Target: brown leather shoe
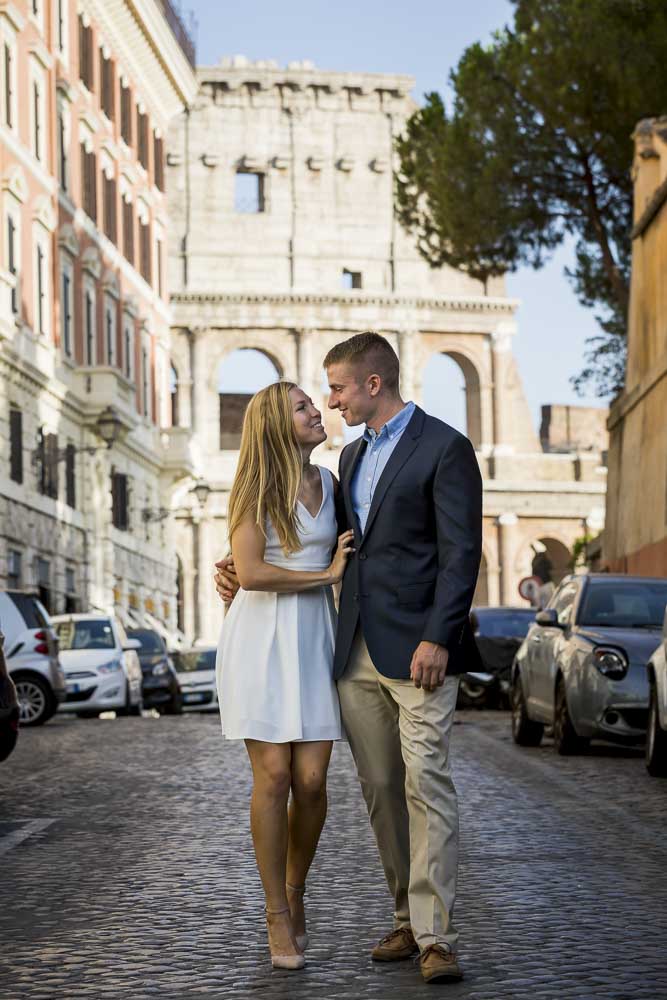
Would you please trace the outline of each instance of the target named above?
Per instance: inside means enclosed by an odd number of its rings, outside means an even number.
[[[455,954],[446,946],[434,944],[427,947],[420,955],[420,965],[423,978],[427,983],[459,980],[463,979],[463,971],[459,965]]]
[[[371,956],[374,961],[392,962],[408,959],[419,950],[410,926],[402,926],[384,937],[372,951]]]

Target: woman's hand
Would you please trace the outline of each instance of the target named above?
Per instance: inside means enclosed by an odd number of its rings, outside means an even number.
[[[348,557],[355,551],[353,546],[354,536],[354,531],[351,529],[342,533],[338,539],[338,545],[333,559],[330,565],[329,570],[331,578],[330,582],[334,584],[341,581],[344,573]]]

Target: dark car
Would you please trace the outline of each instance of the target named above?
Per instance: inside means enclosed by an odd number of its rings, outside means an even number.
[[[165,714],[182,714],[182,694],[177,674],[164,641],[157,631],[145,628],[127,630],[128,637],[140,641],[140,647],[137,651],[139,658],[143,676],[142,691],[144,708],[154,708]]]
[[[0,632],[0,762],[7,759],[16,745],[19,725],[19,703],[16,689],[8,673],[4,653],[4,636]]]
[[[667,579],[605,574],[567,576],[537,617],[518,653],[512,670],[512,730],[515,741],[521,745],[538,745],[546,726],[553,726],[555,748],[561,755],[583,751],[593,738],[622,743],[642,743],[646,737],[649,703],[649,684],[647,665],[661,638],[667,595]]]
[[[461,707],[495,707],[509,704],[509,695],[512,663],[521,644],[535,618],[535,609],[530,607],[475,607],[470,616],[476,643],[483,665],[483,673],[467,673],[461,676],[459,699]]]

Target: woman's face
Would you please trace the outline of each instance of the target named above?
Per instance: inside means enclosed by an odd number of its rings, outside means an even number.
[[[292,403],[293,421],[297,440],[300,446],[313,448],[326,440],[327,436],[323,426],[321,412],[316,408],[308,395],[300,387],[290,388],[289,395]]]

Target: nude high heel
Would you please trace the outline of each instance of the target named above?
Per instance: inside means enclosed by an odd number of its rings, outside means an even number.
[[[305,951],[309,943],[309,935],[306,933],[299,935],[295,935],[295,938],[297,945],[302,952]],[[304,885],[299,887],[286,883],[286,887],[289,892],[301,897],[301,900],[305,893],[306,886]]]
[[[266,916],[272,967],[287,970],[298,970],[303,968],[305,964],[305,959],[303,954],[288,955],[275,954],[273,949],[271,938],[271,924],[270,917],[282,914],[289,913],[289,906],[279,910],[269,910],[265,908]]]

